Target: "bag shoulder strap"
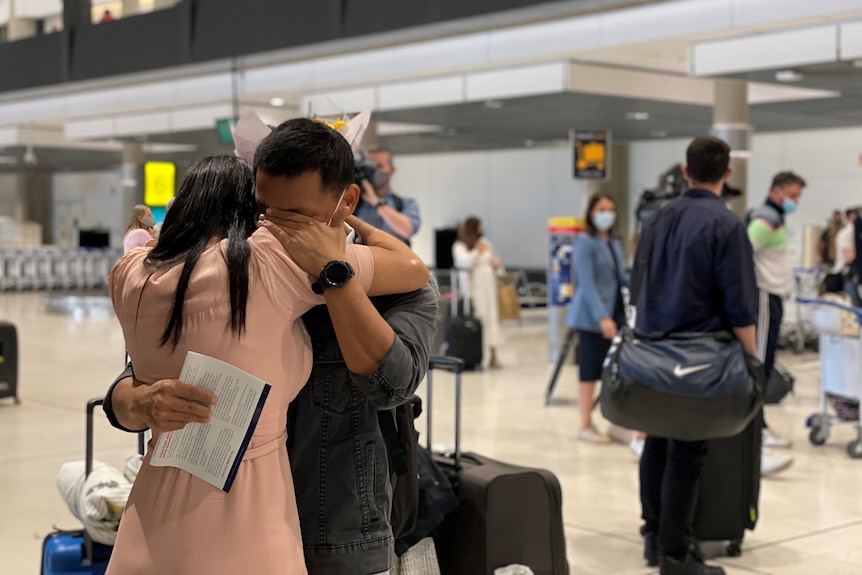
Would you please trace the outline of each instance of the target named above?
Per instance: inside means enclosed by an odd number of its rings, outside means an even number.
[[[396,211],[403,212],[404,206],[404,200],[398,195],[390,191],[390,195],[392,198]]]
[[[672,202],[668,202],[658,210],[651,220],[647,232],[643,245],[637,256],[635,271],[632,281],[632,286],[630,292],[630,300],[635,307],[644,282],[648,277],[648,272],[651,260],[655,237],[655,231],[660,217],[665,210]]]
[[[396,475],[401,476],[409,472],[409,464],[406,453],[402,446],[397,427],[395,410],[379,410],[377,413],[378,421],[387,449],[390,464]]]

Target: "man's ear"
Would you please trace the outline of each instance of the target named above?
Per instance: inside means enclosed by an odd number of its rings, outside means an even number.
[[[354,183],[347,187],[339,210],[344,217],[352,215],[356,209],[361,193],[358,185]]]

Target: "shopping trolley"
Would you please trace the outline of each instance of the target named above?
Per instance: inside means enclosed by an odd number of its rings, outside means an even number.
[[[859,335],[862,322],[862,310],[828,299],[797,298],[797,304],[810,311],[810,319],[820,338],[820,390],[819,394],[820,410],[808,418],[807,424],[810,429],[809,438],[812,444],[819,446],[826,442],[834,425],[840,423],[854,423],[857,427],[857,439],[847,445],[848,454],[855,459],[862,459],[862,416],[859,411],[859,401],[862,397],[862,340]],[[838,415],[830,415],[826,407],[830,401]]]
[[[795,303],[795,323],[788,323],[781,338],[782,344],[781,349],[789,349],[798,354],[804,352],[806,347],[815,349],[818,342],[818,334],[811,321],[811,307]],[[797,267],[793,269],[796,297],[810,300],[817,299],[820,295],[820,288],[824,275],[824,270],[816,267],[808,268]]]

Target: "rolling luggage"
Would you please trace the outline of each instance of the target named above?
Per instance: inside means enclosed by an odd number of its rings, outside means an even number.
[[[526,565],[537,575],[569,575],[562,515],[562,496],[559,480],[548,470],[531,469],[496,461],[474,453],[460,453],[461,377],[464,363],[455,358],[431,358],[428,376],[427,401],[427,442],[431,446],[432,398],[432,373],[436,370],[447,371],[455,375],[455,447],[453,455],[435,455],[434,459],[450,479],[458,496],[459,507],[447,517],[434,538],[442,575],[492,575],[496,569],[514,564]]]
[[[19,372],[18,363],[18,344],[16,327],[13,324],[5,322],[0,322],[0,399],[7,398],[13,398],[16,404],[19,402],[18,395],[18,376]]]
[[[762,429],[762,416],[757,416],[740,435],[709,441],[708,452],[701,475],[696,503],[694,507],[693,534],[698,541],[726,541],[728,556],[739,556],[742,551],[742,543],[746,530],[753,530],[757,524],[760,484]]]
[[[469,285],[459,286],[461,274],[458,270],[453,270],[451,277],[452,290],[451,295],[451,315],[445,326],[446,346],[446,356],[462,359],[465,369],[470,370],[481,368],[483,357],[483,339],[482,324],[480,320],[472,316]],[[464,292],[461,298],[459,292]],[[466,272],[463,277],[468,278]],[[470,284],[466,280],[464,284]]]
[[[73,531],[56,531],[48,535],[43,543],[41,571],[40,575],[103,575],[106,570],[112,547],[93,542],[84,529]],[[87,476],[92,471],[93,457],[94,409],[103,404],[103,399],[92,399],[87,403],[86,420],[85,463]]]

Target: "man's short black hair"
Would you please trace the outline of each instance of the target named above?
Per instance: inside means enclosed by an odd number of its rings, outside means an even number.
[[[713,184],[721,181],[728,169],[730,162],[730,148],[723,140],[713,137],[698,137],[688,146],[686,157],[688,176],[691,181],[708,184]]]
[[[298,118],[284,122],[273,130],[261,143],[255,152],[254,169],[270,176],[297,177],[307,172],[319,172],[324,190],[339,194],[354,181],[354,156],[350,145],[342,135],[323,123],[304,118]]]
[[[779,173],[774,176],[771,189],[779,188],[783,188],[789,185],[797,184],[804,188],[806,184],[805,180],[791,171],[785,171]]]
[[[845,214],[848,218],[852,216],[853,215],[858,215],[858,208],[850,208],[846,210]],[[836,212],[839,213],[841,212]]]

